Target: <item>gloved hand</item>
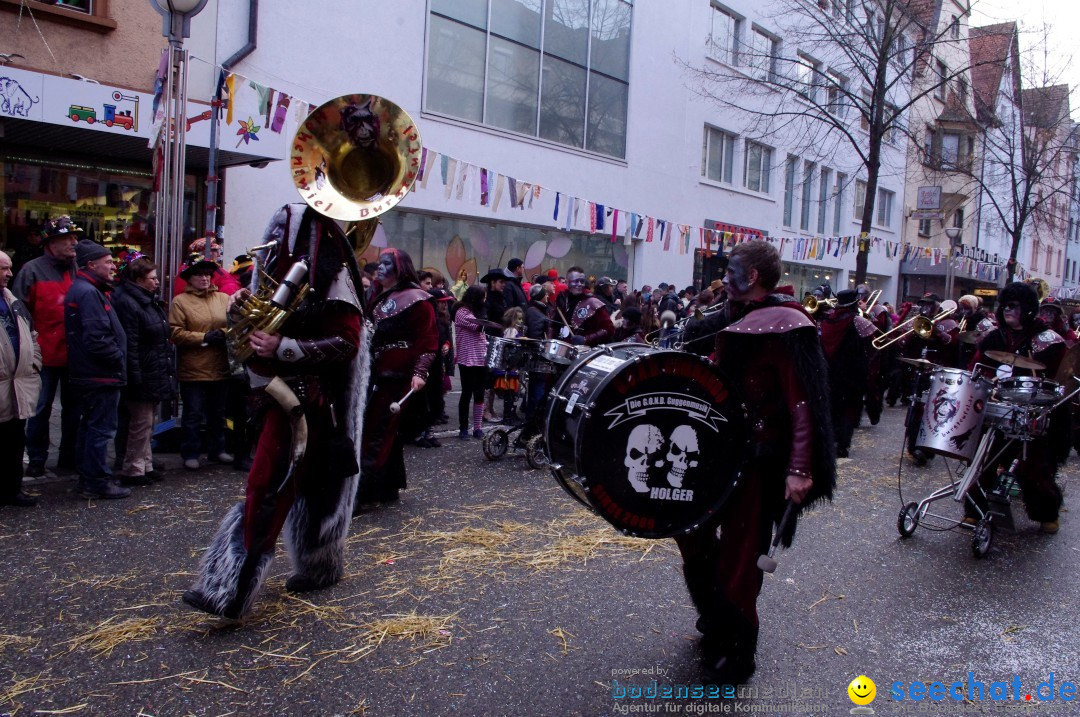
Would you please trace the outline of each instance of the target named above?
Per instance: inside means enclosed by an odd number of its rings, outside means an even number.
[[[216,329],[204,334],[203,343],[209,346],[218,346],[226,344],[226,336],[224,330],[220,329]]]
[[[571,335],[570,327],[564,325],[559,331],[559,338],[565,339]]]
[[[569,337],[569,343],[576,346],[581,345],[585,343],[584,337],[577,335],[573,335]]]

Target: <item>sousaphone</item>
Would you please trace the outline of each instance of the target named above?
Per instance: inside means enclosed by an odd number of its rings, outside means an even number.
[[[422,148],[420,134],[411,117],[399,106],[380,96],[368,94],[350,94],[333,99],[316,108],[297,130],[291,147],[290,169],[294,183],[304,201],[315,210],[330,218],[353,223],[346,233],[356,233],[356,252],[361,253],[370,242],[378,223],[377,217],[397,205],[409,192],[419,171]]]

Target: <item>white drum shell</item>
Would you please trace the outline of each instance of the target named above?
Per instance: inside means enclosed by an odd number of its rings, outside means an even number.
[[[917,437],[916,447],[969,463],[979,444],[992,384],[980,376],[973,377],[969,372],[950,368],[938,368],[931,375],[931,383]]]

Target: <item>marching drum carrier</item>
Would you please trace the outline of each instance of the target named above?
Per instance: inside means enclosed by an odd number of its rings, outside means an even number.
[[[897,529],[902,538],[909,538],[920,525],[940,531],[962,527],[973,528],[972,550],[975,557],[982,558],[989,552],[996,523],[1012,528],[1011,497],[1018,492],[1016,474],[1020,463],[1026,460],[1030,442],[1047,433],[1053,411],[1080,393],[1079,387],[1067,396],[1062,385],[1040,377],[1000,376],[995,381],[978,374],[979,365],[972,372],[930,365],[921,368],[929,373],[931,379],[916,443],[917,447],[959,461],[962,465],[950,473],[950,482],[919,501],[905,504],[897,518]],[[931,511],[932,503],[947,499],[969,506],[978,517],[973,526],[952,517]],[[1003,352],[988,351],[987,356],[1014,368],[1036,371],[1046,368],[1037,361]],[[1006,450],[1017,442],[1021,451],[1008,467],[999,465]],[[975,492],[980,492],[982,500],[976,500]]]
[[[549,403],[544,438],[553,475],[568,493],[623,533],[641,538],[664,538],[690,532],[717,513],[737,483],[748,432],[744,406],[724,375],[697,355],[635,343],[609,344],[577,358],[556,383]]]

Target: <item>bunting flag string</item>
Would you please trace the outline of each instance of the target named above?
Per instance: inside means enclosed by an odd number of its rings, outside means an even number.
[[[678,252],[683,256],[691,250],[691,231],[698,230],[698,249],[710,258],[714,250],[721,254],[737,244],[759,237],[776,246],[782,258],[797,262],[842,259],[859,250],[863,243],[869,253],[917,267],[921,265],[936,267],[949,260],[959,272],[987,281],[998,281],[1007,269],[1005,260],[991,261],[989,255],[967,256],[960,249],[954,258],[945,250],[866,234],[828,237],[784,236],[763,236],[760,231],[731,231],[677,223],[637,211],[621,209],[555,190],[551,224],[567,232],[585,231],[591,234],[610,232],[610,242],[618,242],[621,219],[625,246],[637,241],[660,244],[663,251],[671,251],[672,233],[678,231]],[[508,208],[524,210],[544,205],[544,187],[424,147],[417,172],[415,188],[426,190],[433,174],[442,186],[444,199],[478,203],[498,214],[505,192]],[[231,125],[239,101],[244,117],[249,113],[260,118],[269,130],[280,134],[289,111],[298,120],[320,104],[294,97],[287,93],[199,58],[192,58],[214,67],[226,102],[224,122]],[[1020,281],[1032,275],[1026,266],[1017,263],[1015,274]],[[157,67],[159,79],[163,68]]]

